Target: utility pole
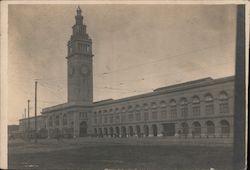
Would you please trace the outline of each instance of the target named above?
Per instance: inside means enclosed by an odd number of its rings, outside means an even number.
[[[35,81],[35,143],[37,143],[37,81]]]
[[[30,110],[30,105],[29,107],[30,103],[30,100],[28,100],[28,109],[27,107],[28,111],[28,141],[30,137],[29,135],[30,131],[30,116],[29,112]]]
[[[26,123],[27,125],[26,120],[27,122],[26,117],[26,107],[24,110],[24,132],[26,132],[27,128]]]

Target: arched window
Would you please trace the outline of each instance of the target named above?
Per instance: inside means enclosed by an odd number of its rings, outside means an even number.
[[[176,102],[173,98],[170,102],[170,118],[173,119],[177,118],[177,109]]]
[[[162,119],[166,119],[167,117],[167,106],[165,101],[161,101],[160,104],[161,120]]]
[[[149,129],[148,125],[144,125],[144,134],[146,137],[149,136]]]
[[[99,128],[99,137],[103,137],[103,135],[102,128]]]
[[[198,96],[194,96],[192,99],[192,107],[193,115],[196,116],[200,116],[200,100]]]
[[[114,128],[116,129],[116,136],[119,137],[120,135],[120,131],[119,127]]]
[[[99,135],[98,134],[97,129],[95,127],[94,132],[95,136]]]
[[[140,121],[141,119],[141,114],[140,105],[136,105],[135,110],[135,115],[136,121]]]
[[[121,137],[124,137],[122,138],[127,137],[126,127],[124,126],[122,126],[121,129]]]
[[[110,127],[109,129],[109,133],[112,138],[114,134],[114,132],[113,127]]]
[[[197,122],[193,122],[192,127],[193,127],[192,132],[192,137],[198,136],[201,137],[201,127],[200,123],[196,121]]]
[[[121,115],[122,113],[121,117],[121,121],[124,122],[126,121],[126,112],[125,107],[122,107]]]
[[[181,113],[181,117],[182,117],[186,118],[188,115],[188,102],[186,98],[182,98],[180,101],[180,104],[181,108],[180,109]]]
[[[113,120],[113,109],[110,109],[109,112],[109,123],[113,124],[111,123],[115,122]]]
[[[157,136],[158,132],[158,129],[156,124],[155,124],[153,125],[152,126],[153,136]]]
[[[55,120],[55,126],[59,126],[59,115],[56,115]]]
[[[228,121],[224,120],[223,119],[220,123],[221,127],[221,135],[225,137],[228,137],[230,133],[230,125]]]
[[[97,124],[97,114],[95,110],[94,115],[94,124]]]
[[[100,110],[98,113],[98,124],[102,124],[102,112]]]
[[[220,112],[221,114],[225,114],[229,113],[229,109],[228,96],[226,92],[222,91],[221,93],[220,91],[219,98],[219,104]]]
[[[49,118],[49,127],[52,127],[53,125],[53,119],[51,115]]]
[[[152,102],[151,105],[151,113],[152,115],[151,116],[153,120],[157,120],[158,118],[157,105],[155,102]]]
[[[129,126],[129,135],[132,136],[134,135],[133,127],[131,126]]]
[[[214,114],[214,109],[213,96],[210,94],[206,94],[205,97],[205,113],[208,115]]]
[[[215,126],[213,122],[212,121],[208,121],[206,122],[207,132],[207,137],[213,136],[214,138],[215,132]]]
[[[143,104],[144,116],[144,121],[147,121],[149,119],[149,115],[148,111],[149,107],[148,109],[148,104],[146,103]]]
[[[103,112],[104,120],[104,124],[107,124],[108,123],[108,119],[107,110],[104,110]]]
[[[115,111],[115,119],[116,123],[119,123],[120,121],[120,117],[119,108],[116,108]]]
[[[139,125],[136,126],[136,131],[137,137],[140,137],[141,135],[141,129]]]
[[[67,124],[67,114],[64,114],[63,117],[63,125],[66,126]]]
[[[128,107],[128,111],[129,113],[128,117],[129,121],[134,121],[134,119],[133,110],[131,109],[133,109],[131,105],[129,106]]]
[[[108,136],[108,129],[106,128],[104,128],[104,135],[107,136]]]

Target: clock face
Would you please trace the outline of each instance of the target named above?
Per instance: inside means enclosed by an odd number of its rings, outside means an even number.
[[[82,64],[81,69],[80,71],[82,75],[86,75],[88,72],[88,67],[84,65],[83,66]]]
[[[74,73],[74,68],[70,66],[69,69],[69,74],[71,77]]]

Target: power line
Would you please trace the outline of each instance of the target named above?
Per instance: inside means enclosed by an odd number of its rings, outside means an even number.
[[[108,72],[100,73],[99,74],[97,73],[96,75],[107,75],[113,73],[119,72],[121,71],[125,71],[131,69],[137,68],[142,66],[155,63],[160,62],[161,62],[168,59],[180,57],[184,55],[191,54],[203,51],[211,48],[215,46],[216,47],[221,47],[217,45],[219,44],[214,45],[210,46],[200,49],[194,50],[190,50],[190,51],[179,54],[174,55],[170,56],[163,57],[159,59],[148,62],[143,63],[135,65],[128,66],[124,68],[120,69],[113,70]],[[225,44],[223,45],[232,43],[235,41],[231,41],[227,43],[223,43]],[[221,45],[220,43],[219,45]]]

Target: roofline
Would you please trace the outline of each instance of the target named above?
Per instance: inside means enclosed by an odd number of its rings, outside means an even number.
[[[171,93],[184,90],[200,87],[203,87],[211,85],[223,83],[229,81],[234,81],[234,76],[230,76],[226,77],[214,79],[213,79],[210,77],[205,78],[191,81],[186,82],[178,84],[162,87],[156,89],[152,92],[142,94],[128,97],[118,99],[114,100],[108,100],[110,101],[105,100],[97,102],[96,103],[95,101],[93,106],[100,106],[109,104],[118,103],[134,99],[136,99],[144,97],[149,97],[161,94]],[[198,83],[199,84],[194,84],[194,83]]]
[[[92,107],[92,104],[88,104],[81,102],[72,102],[68,103],[65,103],[49,107],[42,109],[42,110],[41,114],[43,115],[50,112],[57,111],[65,109],[67,109],[75,107]]]
[[[19,121],[24,120],[30,119],[34,119],[35,117],[36,116],[31,116],[33,117],[19,119]],[[37,118],[44,117],[44,115],[37,115]]]
[[[149,97],[161,94],[171,93],[185,90],[199,87],[203,87],[211,85],[223,83],[229,81],[234,81],[234,76],[227,76],[229,77],[225,77],[214,79],[210,77],[194,80],[181,83],[167,86],[158,88],[151,92],[146,93],[128,97],[117,99],[107,99],[99,101],[96,101],[91,104],[87,105],[81,102],[76,102],[66,103],[60,104],[42,109],[42,110],[41,114],[43,115],[47,113],[57,111],[74,107],[84,107],[101,106],[111,104],[124,102],[129,100],[138,99],[144,97]]]

